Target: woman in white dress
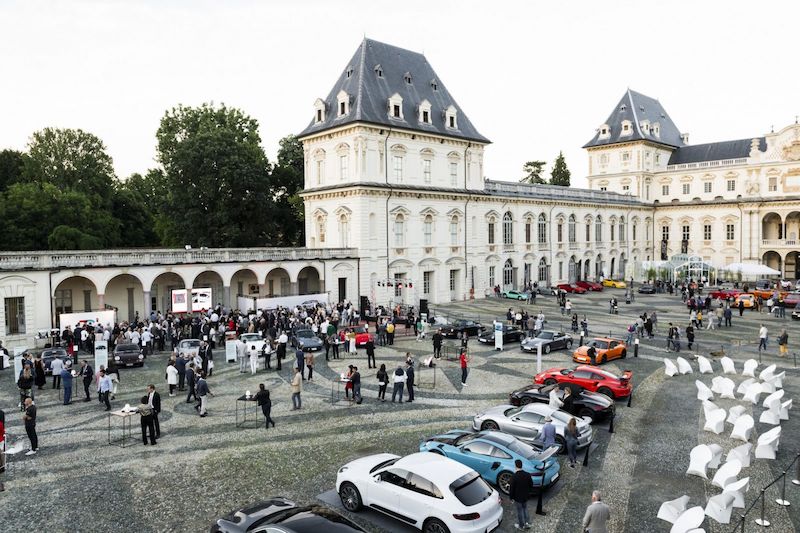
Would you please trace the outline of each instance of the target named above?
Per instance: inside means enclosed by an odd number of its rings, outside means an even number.
[[[348,334],[349,338],[349,353],[353,354],[357,354],[356,345],[356,333],[352,330],[350,330]]]

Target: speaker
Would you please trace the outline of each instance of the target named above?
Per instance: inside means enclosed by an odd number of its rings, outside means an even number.
[[[428,304],[428,300],[426,299],[420,299],[419,304],[419,313],[423,313],[427,314],[429,313]]]

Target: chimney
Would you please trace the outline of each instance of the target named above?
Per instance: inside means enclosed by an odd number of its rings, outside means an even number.
[[[685,144],[689,144],[689,133],[682,133],[681,136],[682,142]]]

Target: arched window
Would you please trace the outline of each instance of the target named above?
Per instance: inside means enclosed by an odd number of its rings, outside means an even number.
[[[595,241],[598,243],[602,243],[603,238],[602,237],[602,217],[598,215],[596,219],[595,220]]]
[[[510,259],[505,262],[503,269],[503,282],[505,286],[512,286],[514,281],[513,278],[513,266]]]
[[[432,245],[433,219],[432,215],[425,215],[424,222],[424,245],[428,246]]]
[[[525,219],[525,241],[526,245],[531,243],[532,235],[532,219],[530,216]]]
[[[543,282],[547,281],[548,277],[548,266],[546,262],[545,258],[541,258],[539,263],[538,270],[538,281]]]
[[[450,220],[450,235],[451,245],[455,246],[459,244],[459,219],[457,215],[453,215]]]
[[[626,238],[626,234],[625,219],[624,217],[620,217],[619,224],[619,233],[618,240],[621,242],[625,242]]]
[[[632,240],[635,242],[637,239],[637,230],[638,224],[635,220],[632,225]]]
[[[587,218],[586,220],[585,227],[585,239],[586,243],[591,242],[591,218]]]
[[[568,222],[568,240],[571,244],[576,242],[576,219],[574,215],[570,215]]]
[[[488,220],[488,244],[495,244],[495,230],[496,220],[494,216],[490,216]]]
[[[394,229],[395,247],[403,247],[405,244],[405,218],[403,214],[397,214],[395,218],[394,225]]]
[[[558,218],[557,221],[557,226],[556,230],[557,236],[557,243],[562,243],[563,241],[563,218]]]
[[[538,227],[537,231],[538,235],[538,241],[540,244],[544,244],[548,242],[547,237],[547,222],[544,214],[542,212],[538,219]]]
[[[349,246],[349,217],[345,214],[341,214],[339,217],[339,229],[340,243],[341,247],[346,248]]]
[[[615,238],[615,234],[616,228],[615,229],[616,224],[616,220],[612,218],[610,221],[610,241],[614,242]]]
[[[512,216],[510,212],[506,212],[503,217],[503,244],[508,245],[513,244],[513,221]]]
[[[325,240],[326,234],[326,221],[324,216],[320,215],[316,219],[317,225],[317,232],[318,240],[320,244],[324,244],[326,239]]]

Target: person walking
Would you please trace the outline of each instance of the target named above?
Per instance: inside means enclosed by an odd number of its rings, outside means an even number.
[[[313,352],[305,352],[304,356],[304,360],[305,366],[308,370],[308,374],[307,381],[313,381],[314,357]]]
[[[296,367],[294,370],[294,374],[293,378],[291,382],[291,389],[292,395],[291,395],[293,406],[292,410],[297,410],[301,409],[302,405],[301,400],[302,380],[302,376],[300,372],[300,369]]]
[[[272,403],[270,397],[270,392],[266,389],[265,384],[261,383],[259,386],[259,391],[255,394],[255,399],[260,407],[265,418],[265,429],[269,428],[270,422],[274,428],[275,427],[275,423],[271,416],[271,411]]]
[[[385,402],[385,396],[389,378],[386,368],[385,364],[381,364],[381,366],[376,375],[378,382],[379,387],[378,394],[378,398],[383,402]]]
[[[406,362],[407,367],[405,372],[406,374],[406,386],[408,394],[407,393],[408,398],[405,402],[410,403],[414,401],[414,396],[415,374],[413,363],[413,359],[411,359]]]
[[[204,373],[201,370],[198,374],[199,378],[196,384],[196,393],[200,400],[199,415],[201,417],[207,417],[207,402],[209,396],[214,396],[209,389]]]
[[[610,509],[606,504],[601,501],[601,492],[596,490],[592,492],[592,502],[587,508],[582,523],[584,530],[589,533],[608,533],[607,523],[610,518]]]
[[[110,411],[111,407],[109,397],[111,393],[112,385],[112,381],[108,374],[106,374],[106,371],[101,368],[99,372],[98,386],[98,390],[100,397],[100,401],[105,404],[106,408],[105,411]]]
[[[762,349],[765,351],[767,350],[767,343],[768,331],[762,322],[759,331],[759,344],[758,349],[759,353]]]
[[[304,363],[305,359],[305,355],[303,351],[298,347],[295,351],[296,360],[294,367],[298,369],[300,373],[302,379],[305,380],[304,369],[305,364]]]
[[[726,328],[727,327],[731,327],[732,311],[730,307],[731,306],[726,306],[726,307],[723,313]]]
[[[166,377],[167,383],[169,387],[169,396],[173,397],[176,395],[175,390],[177,386],[178,382],[178,371],[173,362],[170,360],[166,369]]]
[[[93,370],[86,360],[82,360],[81,364],[81,368],[79,374],[82,379],[85,396],[84,402],[90,402],[90,394],[89,389],[93,379]]]
[[[441,329],[437,329],[436,333],[432,336],[433,350],[435,359],[441,357],[441,351],[443,340],[443,336],[441,332]]]
[[[365,346],[368,362],[368,368],[377,368],[375,357],[375,347],[372,338],[369,338]]]
[[[788,353],[788,334],[786,330],[787,329],[783,329],[781,334],[778,339],[779,351],[779,357],[787,357]]]
[[[257,373],[258,361],[258,351],[255,345],[252,345],[249,350],[249,360],[251,375],[255,375]]]
[[[276,370],[279,371],[282,369],[282,361],[286,356],[287,350],[288,336],[282,332],[278,338],[278,342],[276,360]]]
[[[569,466],[574,469],[577,461],[578,432],[577,427],[576,420],[573,416],[568,423],[565,432],[565,437],[568,457],[569,459]],[[571,389],[567,388],[568,392]]]
[[[161,437],[160,428],[159,415],[161,411],[161,400],[160,395],[156,390],[154,385],[150,384],[147,388],[147,405],[152,411],[152,415],[153,427],[155,431],[155,438],[157,439]]]
[[[63,395],[63,405],[68,405],[71,403],[72,391],[72,387],[73,381],[71,372],[65,367],[61,372],[61,377],[63,384],[64,388]]]
[[[25,454],[29,456],[36,454],[39,450],[38,436],[36,430],[37,409],[31,397],[27,397],[24,402],[24,413],[23,417],[25,429],[30,442],[30,450]]]
[[[462,349],[459,358],[461,370],[461,380],[462,388],[467,385],[466,380],[467,382],[468,370],[468,365],[470,358],[467,354],[466,350]]]
[[[143,445],[148,445],[148,433],[149,435],[149,440],[151,445],[157,445],[154,422],[154,413],[153,409],[149,404],[148,396],[146,395],[141,398],[140,404],[137,409],[140,415],[140,419]]]
[[[517,530],[529,529],[531,526],[527,508],[527,503],[530,493],[534,490],[531,474],[522,470],[522,462],[519,458],[514,461],[515,467],[515,471],[511,479],[509,493],[510,498],[514,502],[517,515],[517,523],[513,524]]]
[[[694,328],[690,323],[686,328],[686,334],[688,346],[688,349],[691,350],[694,342],[695,336],[695,332]]]
[[[393,390],[391,403],[395,403],[395,399],[398,398],[399,403],[402,403],[403,399],[403,393],[404,385],[406,378],[405,374],[402,368],[398,366],[393,375]]]
[[[112,400],[114,399],[118,391],[119,379],[119,370],[114,359],[109,357],[108,365],[106,370],[106,374],[109,378],[111,383],[110,395]]]
[[[186,403],[190,403],[192,399],[198,400],[197,399],[195,387],[195,370],[194,363],[189,363],[186,372],[186,376],[188,392],[186,400]]]
[[[743,299],[740,298],[738,304],[739,316],[742,317],[745,308]]]
[[[51,363],[51,371],[53,379],[52,382],[52,389],[60,389],[61,383],[61,372],[64,368],[63,362],[60,358],[56,357]]]

